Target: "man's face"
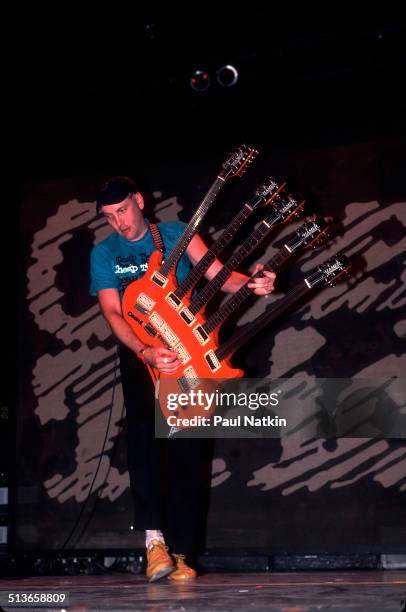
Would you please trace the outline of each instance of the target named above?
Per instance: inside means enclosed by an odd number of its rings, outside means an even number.
[[[102,207],[102,212],[104,216],[113,229],[115,231],[128,241],[135,241],[140,239],[145,233],[147,226],[142,211],[144,207],[144,200],[138,191],[136,194],[131,194],[121,202],[116,204],[106,205]]]

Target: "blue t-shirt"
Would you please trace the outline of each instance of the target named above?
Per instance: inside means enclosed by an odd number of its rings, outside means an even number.
[[[119,291],[120,299],[122,298],[125,288],[132,282],[142,277],[148,268],[148,262],[153,251],[157,250],[149,229],[140,240],[130,242],[115,232],[93,248],[91,254],[91,279],[90,294],[95,296],[100,289],[115,288]],[[186,224],[181,222],[171,222],[169,223],[159,223],[158,225],[165,247],[167,256],[177,242],[185,228]],[[179,284],[186,277],[192,266],[188,257],[185,253],[179,260],[176,271],[176,276]]]

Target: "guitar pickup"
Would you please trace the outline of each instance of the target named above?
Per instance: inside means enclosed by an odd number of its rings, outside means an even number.
[[[193,333],[196,337],[199,342],[202,346],[206,344],[209,339],[209,337],[202,326],[200,325],[193,330]]]
[[[152,282],[153,282],[160,287],[163,288],[165,287],[169,279],[158,272],[156,272],[152,274],[151,278]]]
[[[135,308],[144,314],[145,314],[150,311],[151,311],[155,304],[155,301],[150,298],[149,296],[144,293],[140,293],[140,294],[137,299],[137,303],[135,306]]]
[[[184,375],[188,382],[189,388],[193,388],[192,389],[200,384],[200,380],[197,376],[196,372],[192,366],[190,366],[184,370]]]
[[[190,361],[191,357],[185,346],[183,344],[179,343],[176,347],[176,349],[175,349],[179,356],[179,357],[184,365],[185,364],[189,361]]]
[[[149,319],[152,324],[156,329],[161,330],[164,324],[164,321],[158,313],[154,311],[150,316]]]
[[[192,325],[195,320],[195,318],[193,314],[191,313],[189,309],[185,307],[180,313],[181,318],[188,324],[186,325]]]
[[[169,303],[171,307],[178,311],[182,304],[182,300],[178,298],[174,292],[170,292],[165,298],[165,300]]]
[[[221,366],[221,364],[214,352],[212,349],[205,354],[206,363],[207,362],[212,372],[216,372]]]
[[[171,347],[175,346],[179,341],[179,339],[170,327],[169,327],[165,322],[160,331],[162,335]]]

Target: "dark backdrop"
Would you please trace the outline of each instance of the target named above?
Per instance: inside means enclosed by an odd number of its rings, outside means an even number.
[[[139,541],[130,531],[131,509],[125,464],[122,401],[115,370],[116,346],[98,310],[96,300],[88,296],[88,259],[91,246],[110,231],[103,218],[96,218],[93,193],[102,176],[88,175],[32,181],[26,185],[22,213],[22,244],[26,260],[25,300],[20,352],[17,539],[21,547],[60,548],[84,507],[81,525],[100,495],[95,514],[77,545],[84,547],[126,546]],[[278,298],[309,270],[340,249],[363,258],[366,266],[349,282],[325,289],[295,312],[267,330],[236,355],[235,360],[253,377],[357,377],[375,380],[404,375],[402,310],[404,306],[404,217],[405,197],[400,168],[401,144],[393,140],[289,153],[264,151],[262,161],[239,182],[230,183],[207,218],[204,228],[208,243],[224,227],[267,172],[284,170],[299,190],[308,194],[309,208],[340,219],[345,230],[322,250],[308,252],[281,275],[274,299]],[[379,550],[387,545],[403,547],[406,447],[403,441],[367,439],[315,440],[304,438],[275,440],[218,440],[214,448],[212,487],[207,546],[303,551],[344,551]],[[150,216],[159,219],[188,219],[216,173],[222,152],[213,149],[213,159],[203,164],[193,156],[142,166]],[[266,260],[298,224],[278,231],[244,268],[247,272],[257,259]],[[264,301],[254,301],[224,333],[229,336],[235,327],[263,311]],[[76,542],[80,528],[68,543]],[[388,390],[388,410],[392,393]]]
[[[36,22],[36,28],[20,26],[28,50],[13,77],[14,125],[18,154],[20,215],[17,240],[5,250],[19,261],[18,302],[8,319],[19,324],[17,394],[17,545],[24,549],[133,547],[143,540],[131,531],[131,508],[125,464],[121,398],[115,375],[115,345],[88,292],[88,256],[93,243],[108,231],[93,209],[96,185],[108,174],[124,173],[141,179],[151,217],[189,219],[231,146],[248,140],[262,151],[257,163],[242,181],[230,183],[204,224],[203,233],[209,243],[263,178],[271,173],[287,177],[291,191],[303,193],[314,210],[340,219],[346,231],[323,251],[307,253],[280,277],[276,296],[284,293],[300,276],[341,248],[362,256],[367,265],[354,281],[323,292],[235,356],[251,376],[361,376],[374,379],[404,373],[402,309],[404,305],[404,116],[404,25],[400,19],[368,18],[360,26],[343,14],[319,27],[302,20],[266,19],[261,9],[252,8],[243,15],[189,16],[185,24],[177,16],[158,13],[127,19],[125,14],[98,14],[90,23],[70,14],[63,15],[69,34]],[[404,550],[405,447],[403,440],[354,440],[283,442],[275,440],[217,441],[214,451],[212,488],[207,546],[294,552]],[[235,89],[221,89],[215,82],[216,67],[232,61],[239,67],[240,79]],[[212,75],[212,87],[199,95],[188,87],[191,71],[201,66]],[[284,229],[248,262],[244,269],[269,256],[291,229]],[[255,302],[234,324],[238,325],[263,311],[264,302]],[[5,389],[13,388],[12,375]]]

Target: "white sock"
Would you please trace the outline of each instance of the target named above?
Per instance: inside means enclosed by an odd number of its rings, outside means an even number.
[[[161,531],[159,530],[147,530],[145,531],[146,539],[146,547],[148,550],[151,546],[151,542],[154,540],[158,540],[163,543],[165,544],[164,537]]]

